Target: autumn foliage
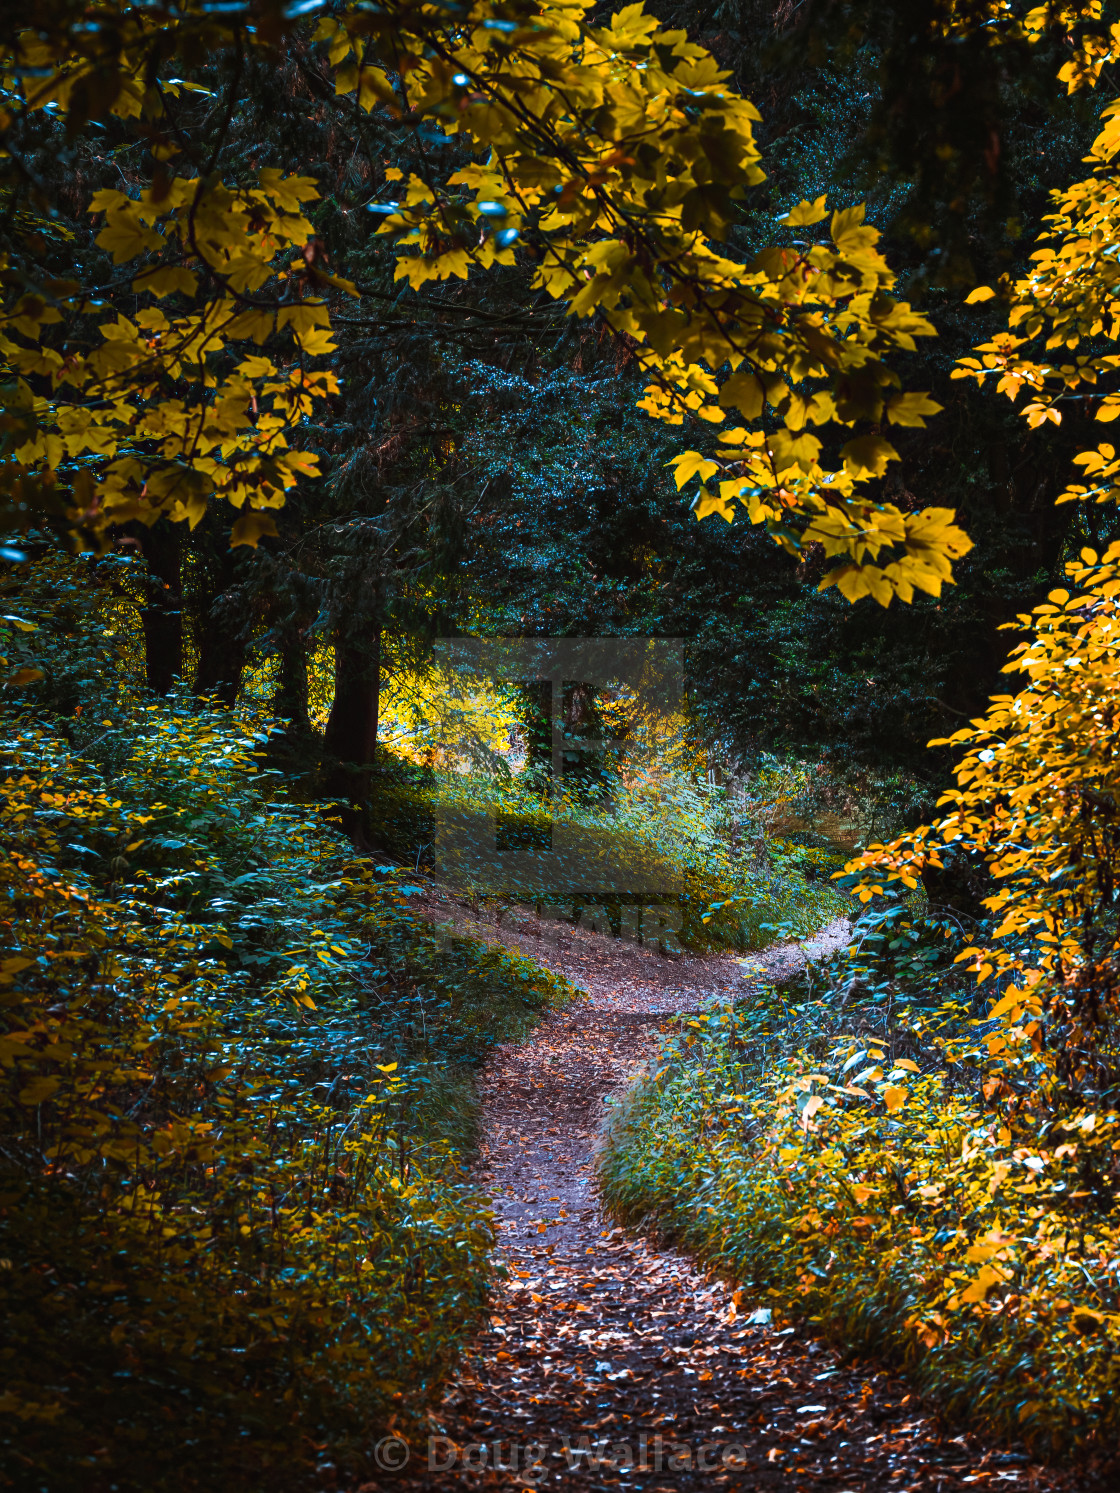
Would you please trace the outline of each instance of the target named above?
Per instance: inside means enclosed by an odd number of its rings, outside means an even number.
[[[1118,1182],[1120,780],[1116,747],[1120,705],[1117,644],[1120,548],[1086,549],[1066,566],[1068,583],[1016,623],[1021,635],[1004,672],[1026,681],[944,742],[961,753],[932,823],[865,850],[845,868],[862,910],[849,955],[804,1004],[776,992],[753,1011],[722,1011],[663,1048],[660,1071],[634,1094],[603,1160],[603,1186],[623,1216],[642,1217],[847,1342],[894,1353],[949,1411],[984,1419],[1038,1449],[1107,1448],[1115,1441],[1116,1346],[1120,1333]],[[1116,204],[1116,105],[1106,105],[1088,179],[1058,193],[1029,276],[1002,286],[1010,321],[955,372],[1017,401],[1029,426],[1056,423],[1075,399],[1109,423],[1120,409],[1106,381],[1114,375]],[[986,887],[978,920],[926,902],[922,873],[966,866]],[[1074,459],[1087,481],[1072,483],[1058,501],[1113,501],[1117,459],[1104,442]],[[1116,26],[1083,42],[1062,75],[1071,90],[1093,85],[1120,41]],[[966,983],[946,969],[933,944],[946,941]],[[1068,11],[1070,23],[1099,20],[1099,6]],[[967,297],[975,305],[996,299],[986,286]]]
[[[436,932],[408,911],[411,888],[388,866],[375,871],[321,820],[277,793],[262,757],[271,727],[249,708],[233,716],[181,695],[160,703],[133,689],[121,648],[103,640],[113,603],[77,562],[61,560],[20,576],[19,610],[1,623],[9,658],[33,651],[55,702],[72,686],[83,693],[67,724],[43,709],[42,693],[8,695],[0,776],[0,913],[7,936],[0,966],[0,1207],[5,1251],[0,1294],[20,1360],[9,1364],[2,1401],[6,1454],[33,1459],[44,1477],[142,1478],[150,1486],[213,1487],[245,1475],[300,1486],[324,1437],[343,1460],[363,1468],[368,1427],[406,1413],[440,1381],[484,1297],[491,1229],[485,1202],[463,1171],[472,1125],[463,1066],[572,994],[563,982],[518,960]],[[93,710],[80,757],[66,737]],[[178,1432],[160,1439],[172,1405]]]
[[[640,407],[669,423],[721,426],[733,415],[754,423],[770,411],[765,431],[728,428],[715,459],[684,453],[677,479],[724,470],[718,496],[703,488],[696,513],[732,515],[737,500],[790,551],[816,541],[839,562],[828,575],[851,598],[937,593],[970,543],[947,509],[905,510],[868,487],[898,455],[879,425],[919,426],[940,407],[925,394],[905,391],[888,360],[934,327],[893,294],[894,279],[860,205],[830,214],[823,199],[787,214],[785,240],[744,264],[720,251],[736,205],[764,176],[752,127],[760,116],[703,49],[630,4],[602,28],[589,23],[583,1],[480,3],[452,15],[406,0],[374,9],[360,5],[319,20],[312,37],[338,100],[418,130],[419,169],[386,172],[384,200],[366,203],[396,242],[397,277],[413,288],[520,262],[532,268],[532,284],[578,317],[598,317],[620,337],[649,379]],[[311,362],[331,350],[329,300],[359,294],[358,286],[329,272],[302,205],[318,194],[312,179],[262,169],[249,179],[225,182],[211,160],[180,176],[172,166],[184,153],[183,106],[192,87],[172,70],[226,50],[235,61],[245,49],[274,48],[292,32],[291,11],[269,3],[253,28],[195,0],[172,15],[122,13],[114,25],[90,29],[64,6],[42,31],[12,33],[2,58],[10,98],[0,121],[10,138],[48,110],[80,130],[101,114],[136,120],[153,156],[151,184],[135,198],[112,188],[96,194],[89,211],[104,215],[96,243],[129,269],[126,295],[38,274],[28,252],[5,261],[1,354],[12,378],[9,485],[27,517],[46,506],[95,538],[120,518],[196,520],[212,493],[242,509],[235,542],[254,544],[299,474],[314,475],[315,463],[290,447],[302,418],[338,386]],[[453,139],[469,145],[475,162],[447,175],[430,152]],[[845,434],[836,458],[826,457],[812,427]]]
[[[421,1417],[485,1301],[493,1222],[466,1169],[477,1117],[471,1070],[575,992],[531,963],[434,928],[410,911],[435,809],[459,806],[540,842],[565,818],[680,874],[685,940],[743,951],[825,919],[839,896],[813,883],[829,852],[765,834],[771,759],[740,741],[741,797],[718,791],[706,741],[685,764],[565,793],[437,765],[431,740],[406,767],[379,742],[382,674],[415,684],[438,630],[548,629],[563,610],[543,588],[463,597],[491,560],[507,582],[513,529],[469,571],[465,530],[510,522],[513,463],[501,418],[453,454],[475,394],[501,414],[517,317],[535,356],[542,321],[611,350],[620,397],[673,436],[651,465],[698,520],[747,518],[827,594],[936,609],[974,545],[955,509],[901,489],[899,446],[944,411],[904,376],[935,331],[863,204],[809,191],[746,249],[745,208],[765,180],[758,111],[708,49],[631,3],[607,13],[585,0],[127,5],[59,1],[0,23],[0,587],[0,1227],[0,1297],[14,1331],[0,1410],[22,1468],[111,1488],[139,1462],[152,1489],[315,1479],[325,1449],[349,1477],[370,1476],[369,1431]],[[851,1347],[894,1355],[941,1405],[1051,1454],[1115,1443],[1120,1331],[1120,647],[1120,543],[1056,547],[1069,585],[1018,599],[1009,692],[936,746],[956,754],[953,781],[926,824],[867,843],[845,869],[857,916],[850,953],[792,986],[687,1021],[622,1108],[600,1163],[605,1199]],[[978,343],[943,383],[1014,404],[1029,440],[1120,417],[1120,104],[1107,103],[1083,179],[1056,191],[1029,268],[975,288],[936,284]],[[323,130],[373,163],[343,211],[360,216],[380,282],[333,260],[317,223],[331,191],[316,174],[269,165],[255,141],[227,149],[251,71],[294,68]],[[920,11],[919,38],[1027,50],[1061,37],[1060,85],[1088,97],[1120,55],[1120,30],[1101,1],[940,0]],[[359,366],[368,329],[390,310],[434,365],[461,330],[471,393],[429,380],[346,405],[340,327]],[[626,565],[575,583],[611,595],[610,627],[637,633],[676,584],[646,541],[657,517],[650,497]],[[1056,500],[1093,514],[1120,498],[1118,449],[1094,437]],[[104,173],[66,220],[37,161],[66,162],[77,141]],[[194,634],[195,693],[181,683],[190,586],[207,600]],[[817,692],[825,667],[805,649],[794,618],[783,646]],[[618,504],[613,473],[595,494],[571,487],[585,523]],[[734,552],[721,604],[737,628],[750,607]],[[966,878],[972,909],[936,900],[953,873]],[[500,309],[456,295],[513,286]],[[737,836],[753,815],[762,849],[752,862]],[[199,1453],[181,1468],[166,1422]],[[682,581],[677,615],[706,627]],[[590,415],[577,428],[587,450],[604,438]],[[552,542],[552,492],[534,510]],[[447,452],[447,491],[425,486]]]

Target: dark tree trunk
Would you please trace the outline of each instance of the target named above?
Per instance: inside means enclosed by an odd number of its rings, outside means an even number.
[[[247,649],[244,639],[228,623],[224,626],[218,621],[207,618],[198,637],[198,659],[193,687],[194,694],[215,699],[223,705],[231,707],[235,704],[245,666]]]
[[[311,731],[308,707],[309,687],[306,646],[301,633],[295,627],[282,631],[279,647],[279,663],[277,687],[272,702],[272,710],[279,717],[289,723],[285,734],[293,738],[309,736]]]
[[[183,666],[182,585],[181,539],[178,526],[162,518],[154,526],[139,528],[139,543],[148,568],[148,603],[140,610],[145,647],[146,676],[148,687],[161,696],[169,693]]]
[[[380,628],[373,623],[366,638],[362,640],[352,632],[337,635],[335,645],[335,691],[324,737],[324,747],[333,762],[329,780],[331,791],[346,801],[340,815],[343,828],[358,848],[370,848],[365,826],[378,729],[380,678]]]
[[[247,602],[237,584],[241,553],[230,548],[228,533],[208,515],[205,533],[199,536],[201,586],[193,613],[197,658],[193,689],[196,695],[209,697],[231,708],[236,702],[246,663],[250,619],[246,614]]]
[[[581,797],[603,796],[606,788],[605,760],[602,748],[604,729],[597,688],[593,685],[580,682],[565,683],[563,694],[563,775],[565,786],[570,784]]]
[[[525,775],[527,785],[544,796],[551,796],[554,770],[553,755],[553,701],[551,680],[524,681],[519,687],[520,705],[518,712],[526,753]]]
[[[335,692],[325,732],[325,745],[332,755],[346,763],[368,768],[373,763],[378,727],[380,675],[380,630],[374,628],[364,645],[351,639],[337,640],[335,646]]]

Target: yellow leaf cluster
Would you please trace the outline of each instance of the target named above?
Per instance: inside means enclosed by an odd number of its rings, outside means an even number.
[[[600,26],[589,22],[590,0],[477,0],[450,13],[419,0],[390,0],[378,7],[341,7],[319,21],[314,37],[339,99],[469,148],[471,164],[443,176],[426,149],[421,170],[399,178],[380,229],[396,238],[397,278],[414,288],[521,261],[532,265],[534,287],[582,317],[597,315],[623,340],[648,381],[640,407],[669,423],[723,426],[729,413],[774,427],[766,440],[719,452],[719,497],[705,489],[696,510],[731,517],[739,504],[788,548],[819,541],[841,562],[829,577],[847,596],[912,597],[915,588],[936,594],[969,543],[949,514],[902,515],[868,488],[897,456],[880,424],[919,425],[938,408],[926,395],[903,393],[888,360],[934,329],[893,293],[894,278],[860,204],[830,213],[824,197],[787,213],[781,243],[742,263],[722,250],[744,194],[764,179],[753,129],[760,115],[706,50],[630,3]],[[246,187],[161,175],[137,199],[115,190],[96,194],[100,244],[119,265],[137,260],[136,292],[194,303],[190,314],[163,315],[158,308],[102,322],[100,348],[42,339],[48,320],[90,311],[80,288],[54,285],[32,298],[10,274],[0,354],[17,377],[18,479],[69,487],[74,521],[92,530],[127,517],[196,519],[212,492],[248,508],[274,507],[288,484],[279,452],[307,402],[331,390],[305,373],[306,359],[333,351],[326,318],[311,318],[302,287],[354,289],[317,269],[304,204],[318,195],[310,179],[263,171]],[[290,23],[270,8],[255,30],[202,0],[187,0],[173,12],[121,10],[111,39],[58,18],[8,45],[16,109],[68,112],[74,125],[109,112],[159,123],[186,81],[165,74],[174,56],[273,44]],[[243,368],[231,382],[213,367],[228,342],[249,338],[260,344],[284,327],[296,338],[298,371],[282,391]],[[867,423],[828,464],[808,426],[848,429]],[[25,380],[41,375],[52,392],[43,400]],[[301,256],[285,271],[274,259],[288,247]],[[177,148],[169,135],[155,154],[169,160]],[[155,463],[138,453],[152,442],[160,449]]]
[[[256,302],[255,295],[272,280],[303,290],[302,283],[278,267],[278,257],[307,243],[312,231],[301,205],[319,195],[310,178],[259,171],[255,186],[235,192],[218,183],[176,178],[134,200],[114,189],[97,192],[89,210],[104,217],[97,241],[120,263],[152,255],[136,272],[131,289],[142,298],[196,300],[202,276],[218,288],[198,309],[169,314],[160,304],[147,304],[130,317],[120,312],[98,322],[92,348],[87,333],[73,350],[43,346],[42,328],[99,309],[77,286],[54,283],[52,299],[24,294],[12,299],[0,319],[0,358],[17,381],[14,405],[22,420],[14,458],[23,472],[52,480],[70,473],[71,520],[89,531],[134,518],[150,524],[162,514],[197,525],[213,495],[243,510],[277,508],[300,476],[317,476],[316,458],[287,449],[291,431],[339,386],[334,373],[309,368],[308,360],[333,350],[326,306],[317,298]],[[225,371],[238,343],[260,344],[284,330],[291,336],[282,363],[250,354]],[[276,532],[270,518],[245,516],[235,530],[234,543],[254,543],[261,532]],[[31,379],[50,388],[46,396],[33,395]],[[0,270],[8,286],[18,278]]]
[[[1120,545],[1114,544],[1102,558],[1089,549],[1066,568],[1074,590],[1059,589],[1016,625],[1034,634],[1016,649],[1007,670],[1025,673],[1028,682],[1017,694],[995,696],[986,715],[942,742],[965,749],[955,772],[956,784],[939,802],[947,812],[932,824],[884,845],[873,845],[846,868],[862,874],[864,901],[898,879],[913,885],[923,864],[942,865],[947,853],[965,852],[987,863],[995,887],[986,904],[996,923],[987,941],[967,946],[958,956],[981,982],[991,979],[999,993],[989,1015],[1002,1026],[987,1048],[1012,1061],[1017,1053],[1033,1060],[1045,1022],[1050,1043],[1069,1052],[1074,1074],[1088,1073],[1114,1005],[1120,1012],[1120,987],[1112,970],[1120,953],[1120,936],[1109,913],[1120,865],[1116,825],[1120,822]],[[1044,1067],[1039,1082],[1050,1082]]]
[[[556,0],[522,14],[508,6],[497,20],[488,4],[474,5],[438,40],[413,10],[391,7],[377,17],[358,9],[321,21],[317,35],[335,69],[336,89],[403,119],[428,115],[447,137],[466,137],[480,159],[436,185],[429,172],[403,180],[380,228],[397,241],[397,276],[413,287],[512,262],[518,245],[534,266],[534,284],[578,316],[599,315],[622,338],[649,381],[639,407],[670,423],[723,424],[730,410],[755,421],[768,409],[780,425],[767,446],[721,452],[714,462],[686,452],[677,463],[678,488],[699,472],[725,474],[717,494],[702,487],[694,511],[733,518],[736,498],[788,548],[797,548],[799,532],[820,520],[832,554],[845,556],[844,593],[910,597],[915,587],[937,592],[968,543],[960,530],[922,516],[920,542],[911,544],[909,518],[856,491],[858,483],[881,476],[896,452],[875,432],[847,442],[838,476],[819,464],[820,444],[804,426],[866,421],[919,425],[939,407],[924,394],[901,394],[886,358],[934,329],[891,293],[894,281],[860,205],[829,215],[824,198],[794,208],[785,223],[796,230],[829,221],[826,238],[764,251],[746,266],[721,251],[738,202],[763,176],[753,130],[759,116],[705,51],[630,4],[601,28],[587,23],[585,0]],[[391,14],[398,67],[385,70],[384,41]],[[866,554],[900,545],[890,564],[869,569]]]
[[[1025,277],[1000,282],[1000,294],[1008,307],[1008,329],[974,348],[974,355],[961,359],[951,377],[993,387],[1013,402],[1025,393],[1022,412],[1031,428],[1062,422],[1062,406],[1074,400],[1095,410],[1095,419],[1106,424],[1120,416],[1120,393],[1108,386],[1120,366],[1120,354],[1108,348],[1120,339],[1120,270],[1115,252],[1120,241],[1120,177],[1116,166],[1120,145],[1120,104],[1113,100],[1101,110],[1102,127],[1086,160],[1093,167],[1090,176],[1051,194],[1052,208]],[[1057,501],[1114,501],[1120,492],[1113,447],[1103,444],[1074,458],[1091,482],[1071,482]],[[1075,58],[1060,70],[1071,89],[1095,86],[1102,65],[1120,53],[1120,25],[1113,25],[1106,35],[1087,31],[1075,38]],[[966,297],[969,305],[991,301],[998,292],[984,285]],[[1100,4],[1073,8],[1081,19],[1099,19]]]

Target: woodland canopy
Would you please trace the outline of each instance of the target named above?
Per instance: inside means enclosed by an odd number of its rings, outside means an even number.
[[[600,1160],[602,1199],[840,1342],[900,1362],[933,1404],[1041,1456],[1097,1457],[1115,1436],[1120,1300],[1119,644],[1120,456],[1103,428],[1120,416],[1119,8],[1109,0],[844,0],[594,3],[589,0],[45,0],[0,18],[0,1115],[0,1293],[6,1318],[0,1436],[13,1487],[314,1487],[319,1453],[345,1485],[370,1473],[369,1448],[388,1427],[420,1424],[478,1322],[493,1284],[493,1220],[476,1175],[479,1066],[581,994],[553,969],[427,918],[441,815],[474,815],[508,849],[551,847],[558,825],[671,874],[672,894],[604,896],[596,927],[646,930],[661,957],[744,954],[851,916],[848,951],[680,1029],[623,1103]],[[668,719],[648,719],[624,689],[523,680],[480,691],[440,664],[440,638],[683,639],[684,697]],[[502,895],[464,871],[467,903],[587,923],[595,888]]]

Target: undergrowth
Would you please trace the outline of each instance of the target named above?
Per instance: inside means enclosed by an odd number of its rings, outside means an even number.
[[[809,1321],[850,1351],[894,1359],[948,1416],[980,1424],[1041,1454],[1108,1449],[1120,1427],[1116,1398],[1120,1383],[1120,1226],[1113,1215],[1120,1117],[1081,1111],[1043,1122],[1027,1111],[1011,1122],[998,1105],[985,1043],[1000,1025],[952,957],[959,945],[959,914],[921,907],[919,899],[890,896],[872,905],[855,924],[850,952],[782,987],[757,989],[745,1005],[717,1010],[663,1041],[656,1071],[633,1088],[613,1118],[599,1174],[605,1199],[615,1213],[689,1249],[787,1315]]]
[[[371,809],[370,833],[392,856],[417,869],[427,866],[480,901],[539,904],[557,915],[645,940],[647,924],[664,950],[759,949],[780,938],[809,935],[845,906],[829,878],[845,861],[835,845],[813,832],[783,835],[820,797],[821,773],[803,764],[763,753],[734,772],[712,764],[731,760],[728,746],[705,741],[656,666],[631,678],[606,647],[583,661],[604,683],[565,687],[544,711],[539,697],[484,670],[428,664],[399,668],[384,685],[385,741],[379,743],[379,789]]]
[[[678,943],[696,952],[729,947],[742,952],[763,948],[778,939],[808,936],[844,909],[844,901],[828,880],[844,859],[829,848],[761,834],[726,789],[683,771],[663,771],[652,781],[613,779],[609,796],[593,799],[576,792],[535,795],[513,776],[422,771],[393,763],[374,809],[374,835],[401,858],[435,864],[436,872],[478,897],[547,904],[562,915],[578,917],[604,907],[615,925],[626,918],[621,907],[649,905],[669,913]],[[620,887],[621,893],[600,892],[599,887]]]
[[[605,1195],[624,1217],[643,1217],[856,1349],[873,1348],[905,1362],[919,1385],[947,1410],[1052,1455],[1087,1454],[1115,1474],[1120,1378],[1120,918],[1120,544],[1102,556],[1087,547],[1065,569],[1073,590],[1059,589],[1014,625],[1024,634],[1004,671],[1021,679],[946,743],[962,750],[934,821],[867,847],[845,869],[862,909],[847,959],[802,981],[791,1000],[773,991],[742,1009],[717,1012],[663,1049],[661,1069],[629,1097],[602,1163]]]
[[[22,576],[1,639],[9,668],[34,674],[5,695],[0,780],[0,1305],[5,1321],[0,1437],[9,1476],[22,1486],[67,1489],[320,1488],[341,1474],[369,1475],[368,1447],[386,1427],[420,1413],[486,1298],[491,1218],[464,1170],[476,1120],[471,1071],[495,1041],[524,1035],[544,1010],[570,1000],[572,988],[529,963],[433,928],[409,911],[412,888],[396,869],[361,860],[306,807],[288,801],[263,761],[270,724],[250,711],[215,710],[182,693],[159,701],[138,690],[104,634],[106,600],[82,562],[51,561]]]

